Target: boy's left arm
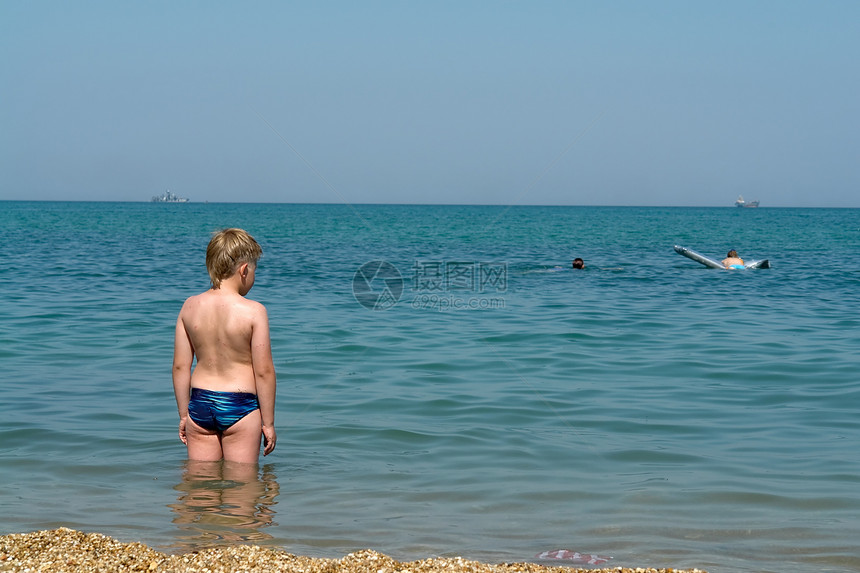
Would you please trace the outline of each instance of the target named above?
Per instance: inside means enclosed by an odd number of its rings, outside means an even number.
[[[254,320],[251,343],[251,349],[256,388],[262,419],[262,430],[265,444],[263,454],[267,455],[273,451],[277,440],[274,417],[276,393],[276,375],[273,363],[268,320],[265,308],[261,304],[258,313]]]

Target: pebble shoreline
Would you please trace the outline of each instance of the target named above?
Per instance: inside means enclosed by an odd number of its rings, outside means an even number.
[[[707,573],[698,569],[687,570],[613,567],[601,569],[549,566],[530,563],[489,564],[457,558],[433,558],[403,563],[369,549],[350,554],[340,559],[313,558],[294,555],[281,550],[244,545],[214,548],[180,555],[163,554],[141,543],[123,543],[102,534],[82,532],[66,528],[28,533],[0,536],[0,572],[169,572],[173,573],[196,572],[217,573],[226,572],[349,573],[579,573]]]

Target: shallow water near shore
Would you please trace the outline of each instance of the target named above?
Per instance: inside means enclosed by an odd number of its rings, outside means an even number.
[[[4,202],[0,220],[5,297],[0,298],[0,345],[4,394],[0,408],[0,534],[66,526],[178,552],[229,543],[253,543],[311,556],[336,557],[367,547],[403,560],[452,555],[492,562],[529,560],[542,551],[561,548],[613,557],[610,565],[697,568],[719,571],[860,571],[860,314],[860,209],[391,206]],[[278,449],[257,468],[188,463],[178,437],[170,374],[174,320],[184,298],[208,288],[204,251],[211,232],[226,225],[247,228],[265,249],[250,296],[268,306],[279,386],[277,407]],[[733,272],[708,269],[673,252],[676,243],[720,259],[732,247],[747,259],[769,258],[772,269]],[[585,271],[568,269],[574,255],[586,259]]]

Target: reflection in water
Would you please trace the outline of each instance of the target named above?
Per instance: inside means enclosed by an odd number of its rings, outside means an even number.
[[[271,465],[266,465],[261,468],[256,465],[222,461],[208,462],[189,460],[185,462],[184,480],[173,488],[180,493],[176,503],[167,505],[177,514],[173,521],[186,535],[180,535],[171,548],[183,552],[193,551],[221,544],[260,543],[272,537],[261,530],[272,524],[275,512],[272,507],[279,492],[279,486]]]

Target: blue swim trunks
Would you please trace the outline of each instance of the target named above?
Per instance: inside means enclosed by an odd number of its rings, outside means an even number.
[[[189,416],[198,425],[207,430],[221,432],[225,431],[248,414],[259,408],[259,402],[256,394],[239,392],[224,392],[192,388],[190,401],[188,407]]]

